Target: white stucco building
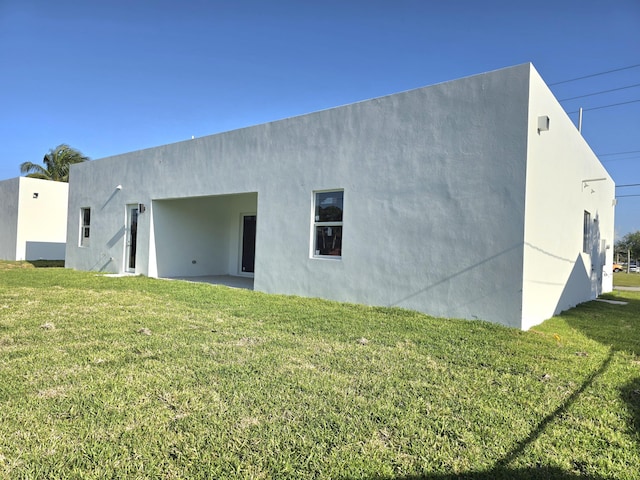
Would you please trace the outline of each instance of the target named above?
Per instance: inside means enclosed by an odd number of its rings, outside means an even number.
[[[64,183],[25,177],[19,177],[0,181],[0,260],[64,260],[67,230],[68,184]]]
[[[71,166],[66,265],[76,269],[134,273],[157,277],[221,275],[251,276],[258,291],[318,297],[372,305],[399,306],[440,316],[490,320],[525,330],[558,312],[610,290],[614,218],[614,183],[531,64],[522,65],[292,118]]]

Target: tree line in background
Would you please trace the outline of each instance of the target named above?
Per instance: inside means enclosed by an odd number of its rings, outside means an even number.
[[[69,183],[69,170],[71,165],[91,160],[79,151],[65,144],[61,144],[48,152],[43,159],[44,166],[30,162],[25,162],[20,165],[20,172],[28,177]]]
[[[614,252],[618,257],[618,255],[626,261],[627,257],[637,261],[640,256],[640,231],[636,231],[627,234],[615,243]]]

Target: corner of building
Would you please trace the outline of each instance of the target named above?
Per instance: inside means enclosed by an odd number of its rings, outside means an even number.
[[[528,126],[523,281],[523,329],[527,329],[562,311],[594,298],[608,289],[608,279],[613,259],[615,184],[567,114],[532,65],[531,69]]]

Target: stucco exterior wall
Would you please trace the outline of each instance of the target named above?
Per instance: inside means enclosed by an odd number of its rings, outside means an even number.
[[[8,179],[0,182],[0,259],[7,260],[16,260],[17,237],[19,185],[19,178]]]
[[[529,65],[523,65],[285,120],[76,165],[71,167],[70,218],[67,234],[67,265],[73,268],[123,272],[126,233],[125,205],[139,203],[153,207],[139,217],[137,273],[158,276],[166,266],[173,272],[202,266],[198,273],[221,272],[218,252],[214,254],[224,220],[221,214],[210,213],[213,225],[198,226],[198,220],[180,217],[178,199],[191,199],[195,210],[206,209],[209,201],[198,197],[253,193],[257,198],[257,222],[254,288],[259,291],[317,297],[376,305],[400,306],[442,316],[485,319],[519,327],[522,308],[522,280]],[[314,190],[344,189],[344,227],[341,259],[313,258],[311,229]],[[79,247],[79,212],[82,207],[92,208],[91,246]],[[192,263],[193,252],[202,257],[210,245],[212,261]],[[237,260],[229,247],[228,273],[237,275]],[[176,231],[193,232],[193,241]],[[175,257],[169,262],[164,258],[170,250]]]
[[[0,215],[0,225],[2,225],[2,234],[0,238],[0,251],[3,259],[14,260],[60,260],[64,259],[67,230],[68,184],[25,177],[21,177],[0,182],[0,200],[2,207]]]
[[[26,177],[20,177],[19,206],[19,216],[17,236],[17,260],[36,260],[40,259],[55,260],[64,260],[67,223],[68,193],[68,184]]]
[[[526,196],[523,280],[523,328],[526,329],[550,317],[579,303],[593,299],[603,291],[611,291],[614,232],[614,210],[615,184],[609,175],[535,70],[532,68],[528,136],[527,191]],[[592,235],[587,253],[583,252],[583,211],[591,212]],[[539,116],[549,116],[549,130],[537,132]]]

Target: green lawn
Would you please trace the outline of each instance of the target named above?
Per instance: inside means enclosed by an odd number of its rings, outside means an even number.
[[[88,273],[0,261],[0,478],[147,478],[436,479],[637,479],[640,451],[640,292],[615,292],[606,298],[628,301],[627,306],[590,301],[525,333],[483,322],[439,319],[401,309],[375,308],[143,277],[112,278]]]
[[[640,273],[635,273],[617,272],[619,273],[614,273],[614,277],[613,282],[615,286],[635,286],[640,287]]]

